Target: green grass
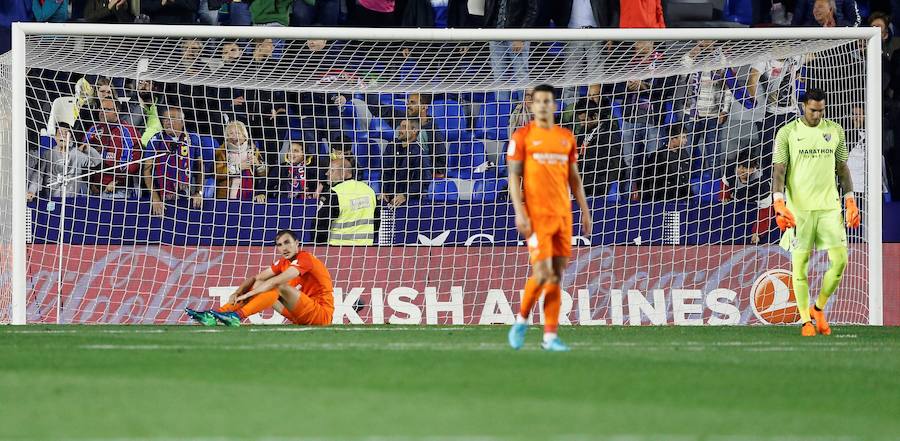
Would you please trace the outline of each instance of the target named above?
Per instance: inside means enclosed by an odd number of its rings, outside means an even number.
[[[796,327],[579,327],[562,329],[561,336],[575,349],[570,353],[544,353],[538,349],[539,329],[531,328],[527,348],[517,353],[506,347],[506,327],[341,327],[310,329],[292,327],[220,328],[140,326],[119,327],[33,326],[0,328],[0,439],[141,440],[437,440],[450,441],[545,440],[900,440],[900,328],[836,327],[833,336],[802,340]]]

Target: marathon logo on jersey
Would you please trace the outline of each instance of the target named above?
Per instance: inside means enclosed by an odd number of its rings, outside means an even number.
[[[800,318],[792,283],[792,274],[789,270],[781,269],[768,270],[758,277],[751,288],[751,305],[753,313],[760,322],[768,324],[793,324],[798,322]]]
[[[533,153],[532,156],[533,159],[538,162],[545,165],[550,165],[567,164],[569,156],[565,154],[555,153]]]

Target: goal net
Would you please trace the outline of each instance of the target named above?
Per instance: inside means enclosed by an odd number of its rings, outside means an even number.
[[[822,30],[444,30],[300,29],[36,25],[19,25],[25,47],[3,56],[0,71],[0,210],[25,214],[0,220],[0,323],[17,315],[29,323],[188,324],[183,308],[205,309],[219,305],[241,281],[273,263],[275,232],[288,228],[300,235],[303,248],[323,260],[334,278],[335,324],[510,324],[530,269],[527,249],[515,228],[508,190],[506,151],[511,133],[530,120],[531,87],[547,82],[556,88],[556,121],[576,134],[579,163],[593,219],[593,235],[583,235],[576,209],[572,254],[563,281],[562,324],[788,324],[799,320],[791,284],[789,254],[780,244],[770,200],[774,135],[781,126],[801,116],[801,96],[812,87],[827,91],[827,116],[845,127],[855,188],[862,207],[862,228],[848,231],[849,265],[828,314],[835,323],[879,324],[881,319],[880,217],[881,177],[878,77],[867,64],[879,56],[875,31],[862,29]],[[338,225],[335,185],[350,178],[370,186],[380,203],[375,217]],[[816,252],[810,262],[810,293],[815,298],[828,263],[826,253]],[[24,99],[12,101],[16,74],[24,75]],[[25,248],[25,270],[13,271],[15,250]],[[267,311],[250,322],[281,323],[284,319]],[[336,171],[336,163],[354,165],[351,173]]]

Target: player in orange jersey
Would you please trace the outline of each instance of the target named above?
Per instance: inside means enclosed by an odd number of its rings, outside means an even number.
[[[299,242],[295,234],[289,230],[281,230],[276,235],[276,246],[281,258],[255,276],[248,278],[231,296],[228,303],[219,308],[207,311],[198,311],[186,309],[187,314],[198,323],[213,326],[218,321],[228,326],[239,326],[241,320],[268,308],[273,308],[293,323],[300,325],[331,325],[334,308],[332,279],[325,265],[310,253],[299,250]]]
[[[535,120],[517,130],[512,136],[508,146],[509,192],[515,212],[515,220],[518,231],[526,238],[533,272],[526,284],[520,312],[509,333],[509,343],[516,350],[524,345],[528,318],[537,300],[544,295],[544,335],[542,347],[549,351],[565,351],[570,350],[557,336],[561,298],[560,282],[570,256],[573,224],[570,191],[574,194],[580,208],[583,234],[590,238],[592,222],[577,164],[577,149],[575,137],[571,131],[554,124],[555,103],[554,88],[548,84],[534,87],[530,108]]]

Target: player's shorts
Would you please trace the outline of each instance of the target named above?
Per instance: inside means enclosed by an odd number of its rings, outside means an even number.
[[[533,231],[527,242],[531,264],[554,257],[570,257],[572,253],[572,236],[573,224],[571,216],[539,216],[530,218]]]
[[[286,318],[295,324],[300,325],[313,325],[324,326],[332,324],[333,313],[333,309],[325,305],[322,305],[316,302],[310,297],[301,291],[299,298],[293,309],[290,310]]]
[[[814,247],[818,250],[827,250],[831,248],[847,246],[847,236],[841,209],[833,210],[815,210],[811,211],[797,210],[793,211],[796,220],[797,226],[783,234],[780,244],[783,248],[792,251],[812,251]]]

